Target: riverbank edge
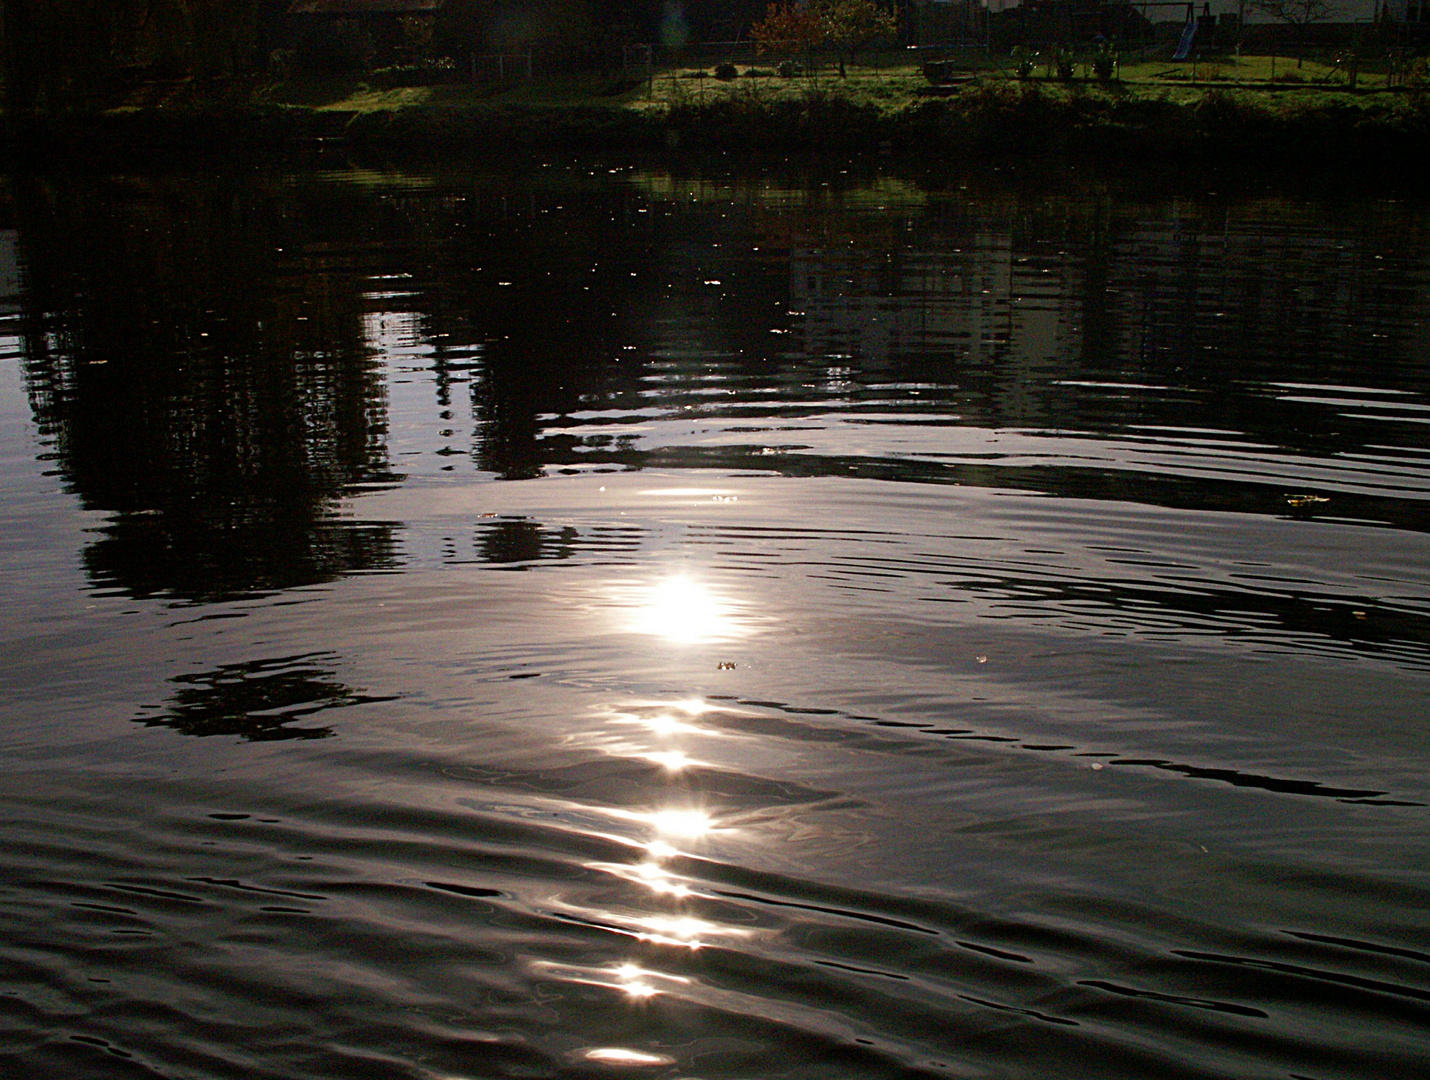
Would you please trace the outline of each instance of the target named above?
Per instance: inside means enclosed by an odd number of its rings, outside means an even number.
[[[394,149],[447,147],[478,152],[709,150],[883,154],[932,160],[981,155],[1072,154],[1131,161],[1237,162],[1274,171],[1331,169],[1369,165],[1390,169],[1422,167],[1430,141],[1430,101],[1416,95],[1362,106],[1335,99],[1287,107],[1213,89],[1190,102],[1095,91],[1055,94],[1014,83],[970,88],[956,95],[918,100],[896,110],[882,110],[826,92],[775,100],[735,96],[696,104],[424,105],[362,111],[270,105],[202,106],[120,111],[7,125],[0,139],[0,153],[11,159],[45,155],[92,158],[165,155],[229,155],[247,149],[280,149],[327,145]]]

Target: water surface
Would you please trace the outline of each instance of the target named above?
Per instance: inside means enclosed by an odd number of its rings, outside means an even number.
[[[230,175],[12,176],[0,201],[0,524],[4,585],[0,1062],[15,1075],[211,1077],[1419,1077],[1430,1054],[1430,786],[1424,777],[1430,693],[1430,215],[1391,198],[1128,192],[1076,178],[1061,188],[987,172],[929,182],[818,166],[552,162],[505,170],[267,169]]]

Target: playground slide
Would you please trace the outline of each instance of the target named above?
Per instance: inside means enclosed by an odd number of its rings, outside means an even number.
[[[1195,38],[1198,25],[1197,20],[1191,20],[1186,23],[1177,48],[1173,56],[1173,60],[1179,61],[1187,59],[1191,51]]]

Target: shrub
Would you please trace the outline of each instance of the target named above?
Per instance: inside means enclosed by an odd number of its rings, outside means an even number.
[[[802,68],[797,62],[790,60],[785,60],[779,64],[777,70],[780,77],[785,78],[792,78],[802,74]]]
[[[726,81],[734,80],[738,74],[736,66],[732,63],[727,61],[716,65],[714,69],[714,76],[717,80]]]

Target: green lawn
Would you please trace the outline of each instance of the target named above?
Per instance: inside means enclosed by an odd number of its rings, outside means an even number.
[[[605,75],[574,75],[514,81],[503,85],[468,83],[422,87],[379,88],[380,78],[290,82],[269,87],[256,96],[261,103],[358,113],[428,107],[455,107],[497,104],[533,106],[600,106],[637,109],[727,101],[773,102],[783,98],[803,98],[815,93],[837,96],[887,112],[896,111],[931,93],[930,84],[916,65],[870,67],[852,66],[844,78],[832,67],[784,79],[765,67],[740,67],[734,80],[716,80],[709,69],[677,68],[660,71],[645,81]],[[1123,64],[1116,80],[1105,84],[1093,78],[1088,61],[1078,62],[1075,78],[1068,84],[1049,77],[1045,63],[1039,60],[1028,83],[1057,96],[1093,92],[1191,103],[1213,89],[1287,104],[1334,100],[1363,104],[1389,93],[1387,70],[1363,65],[1353,92],[1347,70],[1308,59],[1301,64],[1289,57],[1250,56],[1183,63],[1164,61]],[[967,73],[980,83],[1014,81],[1011,61],[1002,59],[1003,65]]]

